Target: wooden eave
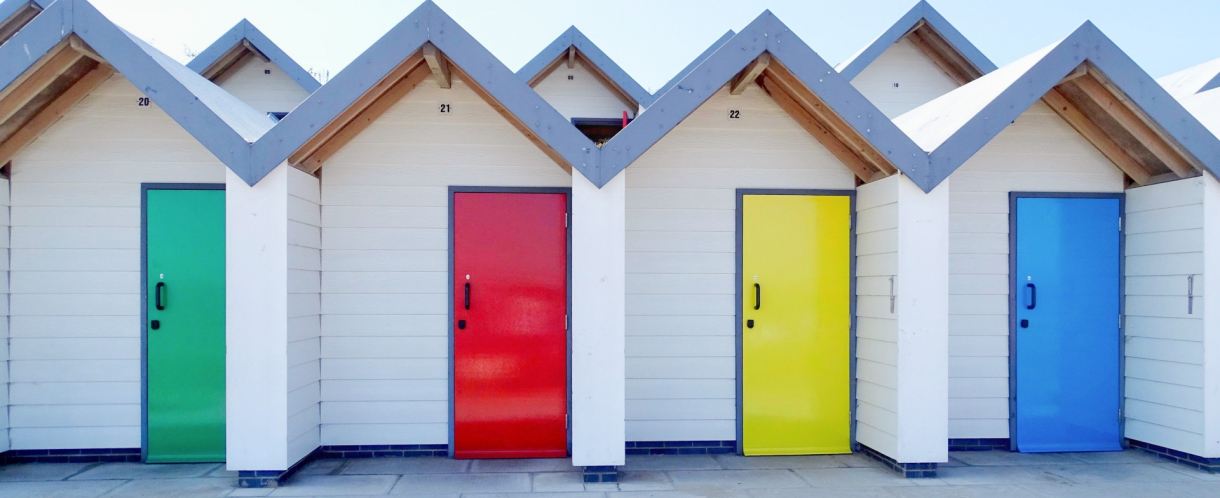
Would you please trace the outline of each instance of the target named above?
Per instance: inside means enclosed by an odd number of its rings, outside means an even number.
[[[0,20],[0,44],[5,42],[36,17],[42,10],[30,2],[26,7],[12,14],[9,18]]]
[[[641,104],[631,97],[610,78],[595,64],[586,57],[574,46],[569,46],[568,50],[554,60],[526,83],[532,88],[536,86],[562,65],[572,69],[578,61],[604,86],[613,92],[622,100],[638,108]]]
[[[228,71],[248,56],[256,57],[267,63],[270,59],[247,40],[243,39],[241,43],[234,45],[230,50],[220,57],[207,68],[199,74],[210,81],[215,81],[220,78]]]
[[[1150,118],[1136,106],[1099,71],[1085,62],[1041,99],[1126,174],[1135,187],[1200,175],[1205,169],[1201,163],[1187,152]]]
[[[448,71],[446,78],[455,76],[464,82],[487,103],[561,167],[571,174],[571,165],[556,151],[535,134],[519,119],[481,87],[460,68],[431,45],[427,45],[405,59],[330,122],[320,126],[320,131],[288,157],[288,164],[310,174],[318,174],[326,161],[361,132],[365,130],[391,107],[427,78],[442,78],[436,72],[437,65],[443,65]]]
[[[0,164],[7,163],[21,150],[62,117],[65,113],[113,74],[115,70],[103,61],[81,40],[73,35],[50,51],[21,76],[0,93]]]
[[[926,21],[920,20],[905,36],[928,58],[959,85],[964,85],[981,77],[986,74],[977,67],[954,47],[948,40]]]

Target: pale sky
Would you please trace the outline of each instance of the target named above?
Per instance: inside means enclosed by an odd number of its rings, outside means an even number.
[[[578,27],[644,87],[654,91],[728,29],[738,30],[768,8],[833,66],[869,43],[915,4],[914,0],[440,0],[438,4],[512,70],[518,69],[571,24]],[[1086,20],[1091,20],[1155,78],[1220,56],[1220,0],[932,0],[932,5],[999,66],[1061,39]],[[335,74],[420,4],[422,0],[92,0],[110,19],[185,63],[187,50],[201,51],[243,17],[249,19],[305,68],[327,70]]]

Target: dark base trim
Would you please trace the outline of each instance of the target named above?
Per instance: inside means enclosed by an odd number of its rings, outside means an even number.
[[[860,445],[862,452],[866,455],[884,464],[889,468],[902,474],[906,478],[933,478],[937,477],[938,469],[938,463],[899,463],[892,458],[864,445]]]
[[[715,454],[736,454],[736,441],[650,441],[626,442],[626,455],[692,455]]]
[[[99,448],[97,449],[61,449],[39,450],[11,450],[0,453],[0,465],[23,463],[84,463],[107,462],[141,462],[141,448]]]
[[[445,444],[425,444],[423,445],[341,445],[321,446],[316,452],[316,458],[371,458],[394,457],[449,457],[449,446]]]
[[[251,471],[248,470],[238,471],[238,486],[242,488],[276,488],[283,484],[291,477],[308,463],[318,458],[319,448],[315,450],[285,470]]]
[[[1213,473],[1220,473],[1220,458],[1213,458],[1203,457],[1191,454],[1157,445],[1131,439],[1126,439],[1128,445],[1159,457],[1170,461]]]
[[[585,466],[583,472],[583,481],[587,483],[613,483],[618,481],[618,471],[616,466]]]
[[[1007,451],[1010,447],[1010,439],[1006,438],[966,438],[962,439],[949,439],[948,443],[949,451],[973,451],[1002,450]]]

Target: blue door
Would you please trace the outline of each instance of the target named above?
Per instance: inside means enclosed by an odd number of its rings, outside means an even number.
[[[1120,451],[1120,418],[1120,201],[1116,198],[1045,198],[1017,197],[1015,208],[1015,343],[1015,449],[1022,452]]]

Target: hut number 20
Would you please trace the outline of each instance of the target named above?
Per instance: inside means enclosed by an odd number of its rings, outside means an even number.
[[[145,107],[150,106],[150,99],[147,97],[139,97],[137,101],[137,105],[141,107]]]

